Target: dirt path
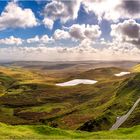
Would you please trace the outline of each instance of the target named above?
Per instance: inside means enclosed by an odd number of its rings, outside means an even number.
[[[115,130],[119,128],[127,119],[136,107],[140,101],[140,97],[134,104],[132,108],[128,111],[128,113],[122,116],[116,120],[115,124],[113,124],[113,126],[109,129],[111,130]]]

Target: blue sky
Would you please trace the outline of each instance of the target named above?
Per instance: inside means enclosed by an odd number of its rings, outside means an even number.
[[[0,33],[0,38],[3,38],[8,37],[12,35],[16,37],[19,37],[25,39],[32,37],[33,37],[36,35],[41,35],[39,36],[46,34],[51,37],[56,29],[60,29],[62,28],[62,24],[61,24],[59,19],[55,21],[54,25],[52,30],[51,30],[47,28],[43,25],[42,24],[38,26],[30,28],[24,28],[26,29],[21,28],[11,29],[7,29],[1,32]],[[84,9],[82,5],[81,5],[79,10],[77,19],[68,21],[68,22],[63,25],[64,26],[70,26],[75,23],[82,24],[98,24],[98,20],[94,13],[87,13]],[[26,8],[30,8],[34,13],[37,19],[41,21],[43,18],[43,14],[42,16],[43,10],[43,9],[48,2],[49,4],[49,1],[40,1],[42,2],[34,1],[17,1],[18,5],[24,9]],[[110,39],[109,32],[110,34],[110,24],[107,20],[103,20],[100,25],[102,32],[102,37],[107,38],[105,39]],[[2,12],[7,4],[8,4],[8,1],[4,1],[0,2],[0,13],[2,13]]]
[[[26,55],[27,59],[31,58],[34,59],[36,52],[41,56],[37,59],[45,60],[52,60],[77,59],[100,59],[104,53],[108,59],[113,59],[117,57],[124,59],[128,54],[131,50],[132,55],[131,59],[140,59],[133,54],[139,55],[140,41],[140,1],[138,0],[132,1],[134,0],[119,0],[115,1],[109,0],[100,1],[80,0],[68,0],[70,1],[58,0],[43,1],[35,0],[24,0],[20,1],[20,0],[13,1],[9,0],[10,1],[0,1],[0,50],[3,54],[0,55],[2,56],[0,59],[5,59],[7,53],[5,51],[10,52],[11,56],[7,58],[10,59],[23,59],[24,55],[20,58],[20,56],[16,56],[16,52]],[[52,54],[50,58],[45,56],[48,52]],[[31,57],[31,51],[33,55]],[[59,57],[61,54],[63,57]],[[44,57],[40,57],[44,55]],[[65,57],[70,56],[67,58]]]
[[[24,39],[35,36],[36,35],[42,35],[48,33],[46,34],[51,35],[52,33],[52,31],[47,29],[47,28],[44,27],[44,25],[41,25],[36,27],[30,28],[24,28],[26,29],[21,28],[11,29],[7,29],[1,32],[0,33],[0,38],[4,38],[12,35],[16,37],[19,37]],[[40,4],[36,1],[19,1],[18,3],[20,7],[24,8],[28,8],[32,9],[32,10],[34,13],[37,19],[41,20],[42,18],[43,20],[43,16],[41,16],[41,13],[46,2],[40,3]],[[5,7],[8,3],[7,1],[1,1],[0,4],[0,12],[2,12],[3,11]]]

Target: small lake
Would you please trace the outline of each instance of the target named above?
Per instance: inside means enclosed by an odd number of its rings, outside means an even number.
[[[73,86],[81,84],[94,84],[98,82],[98,81],[86,79],[73,79],[75,80],[71,80],[67,82],[55,84],[58,86]]]
[[[120,77],[118,76],[123,76],[131,73],[129,72],[119,72],[121,73],[115,74],[113,75]]]

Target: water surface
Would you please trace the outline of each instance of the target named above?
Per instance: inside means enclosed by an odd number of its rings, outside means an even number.
[[[119,72],[121,73],[115,74],[113,75],[120,77],[118,76],[123,76],[131,73],[129,72]]]
[[[98,81],[86,79],[76,79],[68,81],[67,82],[55,84],[58,86],[74,86],[80,84],[94,84],[98,82]]]

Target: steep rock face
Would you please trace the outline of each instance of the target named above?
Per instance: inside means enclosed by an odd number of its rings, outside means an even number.
[[[111,105],[107,108],[106,109],[104,113],[100,116],[99,117],[86,122],[81,126],[78,129],[78,130],[91,131],[105,130],[109,130],[110,128],[115,122],[117,118],[118,117],[123,115],[126,114],[140,96],[140,74],[137,74],[132,77],[124,80],[120,85],[116,92],[116,94]],[[136,108],[128,118],[120,127],[131,127],[135,125],[139,125],[140,123],[139,115],[140,113],[140,106],[139,104]]]

